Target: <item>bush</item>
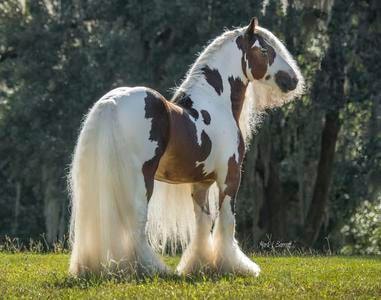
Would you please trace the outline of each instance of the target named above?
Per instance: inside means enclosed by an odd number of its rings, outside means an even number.
[[[346,245],[341,250],[341,254],[364,254],[381,255],[381,194],[375,202],[364,201],[350,219],[349,223],[342,228],[341,231],[345,237],[346,241]]]

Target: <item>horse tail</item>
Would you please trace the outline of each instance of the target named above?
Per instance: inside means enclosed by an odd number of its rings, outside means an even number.
[[[119,127],[115,101],[106,99],[97,102],[88,114],[83,124],[75,150],[70,175],[70,184],[72,204],[72,210],[70,228],[70,238],[72,246],[72,252],[69,272],[74,275],[90,272],[100,273],[104,267],[110,267],[110,263],[117,262],[119,267],[121,262],[129,261],[134,252],[133,246],[139,235],[144,234],[144,225],[143,232],[137,232],[139,227],[137,221],[142,206],[147,204],[136,197],[138,169],[134,168],[133,160],[128,153],[128,145]],[[141,204],[136,200],[140,200]]]
[[[149,204],[148,213],[148,220],[146,230],[149,241],[152,247],[157,251],[163,254],[167,252],[174,254],[178,251],[186,248],[195,230],[195,217],[193,200],[191,194],[191,184],[172,184],[155,181],[154,190]],[[209,209],[213,219],[215,219],[218,211],[218,191],[217,184],[215,183],[209,188],[209,195],[208,199]]]

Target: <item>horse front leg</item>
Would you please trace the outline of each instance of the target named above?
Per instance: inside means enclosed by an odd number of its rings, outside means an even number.
[[[260,272],[259,266],[249,259],[242,251],[239,247],[235,237],[235,216],[234,209],[236,196],[240,185],[241,169],[241,165],[230,159],[228,169],[224,176],[219,176],[217,181],[219,189],[219,215],[216,221],[213,233],[214,255],[214,265],[218,272],[223,273],[232,273],[258,276]]]
[[[213,266],[213,248],[211,234],[212,222],[212,218],[210,214],[208,202],[208,195],[210,183],[197,183],[192,185],[192,197],[194,206],[195,220],[195,229],[189,245],[183,254],[180,262],[177,268],[178,274],[186,274],[203,272],[210,270]]]

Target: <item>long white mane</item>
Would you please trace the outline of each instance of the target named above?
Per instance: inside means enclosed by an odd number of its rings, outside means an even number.
[[[195,231],[195,215],[189,212],[193,211],[193,201],[191,197],[191,186],[188,184],[167,184],[156,180],[153,195],[150,201],[148,215],[147,232],[150,243],[155,249],[163,253],[168,249],[174,254],[179,246],[184,250]],[[277,55],[281,55],[294,70],[298,77],[299,81],[299,85],[296,90],[286,95],[259,82],[250,82],[247,88],[243,105],[239,120],[239,126],[245,141],[246,148],[247,150],[251,138],[257,126],[260,122],[265,109],[278,106],[292,99],[301,93],[303,89],[303,78],[293,59],[281,42],[272,34],[267,30],[260,27],[256,27],[257,31],[275,50]],[[202,68],[206,65],[210,64],[216,53],[227,43],[244,34],[246,27],[225,32],[212,41],[199,55],[195,62],[188,71],[181,85],[177,88],[171,101],[176,101],[183,93],[187,94],[191,89],[200,79],[204,78]],[[214,220],[217,215],[216,206],[218,202],[218,189],[216,183],[209,188],[209,206]]]
[[[256,30],[275,50],[277,55],[281,55],[294,70],[299,80],[299,84],[295,90],[286,94],[258,82],[250,82],[246,91],[244,102],[239,121],[239,125],[247,148],[256,127],[260,123],[265,109],[279,106],[295,98],[303,93],[304,85],[304,80],[296,63],[282,42],[269,31],[267,29],[257,26]],[[247,27],[243,27],[225,32],[216,38],[201,52],[196,60],[187,73],[184,80],[176,90],[172,99],[173,102],[181,93],[187,93],[190,89],[203,75],[202,68],[207,64],[217,51],[219,51],[224,44],[244,34]]]
[[[200,52],[196,60],[186,74],[185,78],[181,84],[176,90],[173,99],[176,99],[177,96],[183,92],[187,92],[203,75],[202,69],[205,65],[209,63],[210,59],[214,57],[214,54],[220,50],[225,43],[234,39],[243,34],[244,28],[232,30],[230,31],[226,31],[221,35],[216,38],[206,46],[202,52]]]

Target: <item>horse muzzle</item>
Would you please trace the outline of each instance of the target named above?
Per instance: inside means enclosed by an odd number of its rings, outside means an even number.
[[[284,71],[278,71],[275,75],[275,81],[278,86],[281,90],[282,92],[287,93],[287,92],[295,90],[296,86],[297,88],[298,80],[296,76],[297,75],[292,75],[292,76],[288,73]]]

